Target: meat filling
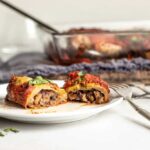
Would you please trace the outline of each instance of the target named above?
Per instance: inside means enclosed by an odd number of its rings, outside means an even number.
[[[95,89],[91,89],[93,90],[80,90],[73,92],[69,92],[68,97],[69,100],[72,101],[86,102],[89,103],[89,102],[92,103],[100,104],[105,102],[104,95],[104,94],[99,91]]]
[[[41,106],[46,107],[54,104],[57,99],[58,95],[57,93],[51,90],[41,90],[38,94],[34,96],[34,97],[30,102],[29,107],[32,107],[33,105],[36,106]]]

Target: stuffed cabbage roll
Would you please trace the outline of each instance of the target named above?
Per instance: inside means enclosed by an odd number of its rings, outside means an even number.
[[[64,89],[59,88],[56,84],[52,83],[50,80],[42,78],[41,76],[38,76],[34,78],[32,78],[25,76],[12,76],[8,85],[7,89],[7,93],[6,100],[16,103],[24,107],[25,108],[32,108],[45,107],[52,106],[67,102],[67,95]]]
[[[70,101],[74,101],[90,103],[100,104],[105,103],[109,101],[109,88],[108,84],[99,77],[91,74],[86,74],[82,72],[78,71],[74,71],[76,72],[71,72],[68,76],[68,78],[65,83],[64,87],[68,95],[68,100]]]

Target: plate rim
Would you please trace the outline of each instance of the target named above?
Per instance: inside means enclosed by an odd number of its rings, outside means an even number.
[[[70,117],[74,117],[78,115],[92,114],[93,115],[105,110],[109,109],[122,102],[123,100],[123,98],[121,97],[118,98],[114,98],[107,103],[103,104],[99,104],[99,107],[94,107],[87,110],[87,109],[82,110],[80,109],[71,111],[63,112],[59,112],[43,113],[37,114],[27,113],[22,114],[22,113],[20,114],[14,113],[0,109],[0,117],[6,117],[4,116],[15,117],[20,118],[20,117],[28,119],[34,118],[32,119],[38,119],[55,118]],[[8,84],[9,83],[4,83],[6,84],[0,84],[0,88],[4,87],[6,88]],[[51,81],[63,83],[65,81],[63,80],[53,80]],[[1,97],[1,92],[0,95]]]

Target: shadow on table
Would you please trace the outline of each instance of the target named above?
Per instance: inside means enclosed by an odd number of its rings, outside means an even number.
[[[123,116],[125,120],[126,119],[128,121],[133,123],[137,125],[145,128],[146,129],[150,130],[150,125],[147,124],[142,122],[143,121],[140,121],[136,119],[131,118],[129,117]]]
[[[3,129],[9,127],[14,127],[16,128],[30,131],[30,130],[34,131],[32,130],[45,129],[50,129],[50,130],[55,128],[55,129],[59,128],[57,129],[67,128],[80,125],[80,126],[83,125],[87,126],[88,123],[93,123],[98,120],[96,119],[101,119],[103,120],[104,118],[108,118],[108,116],[112,114],[111,110],[106,111],[102,112],[97,115],[95,115],[89,118],[73,122],[67,123],[51,124],[40,124],[24,123],[10,120],[6,119],[0,118],[0,129]]]
[[[89,118],[82,120],[68,123],[52,124],[39,124],[25,123],[14,121],[13,121],[6,119],[0,118],[0,129],[3,129],[9,127],[14,127],[21,130],[26,131],[39,131],[39,129],[48,130],[46,129],[51,130],[56,129],[58,130],[64,128],[70,129],[69,128],[74,126],[75,127],[80,125],[81,126],[87,126],[87,124],[95,123],[95,122],[99,120],[104,121],[105,118],[107,121],[107,117],[109,120],[109,116],[111,115],[115,115],[114,114],[113,108],[112,110],[108,110],[100,113]],[[128,121],[127,123],[129,122],[144,128],[148,130],[150,130],[150,125],[146,124],[146,123],[139,120],[122,115],[118,115],[123,119],[124,119]]]

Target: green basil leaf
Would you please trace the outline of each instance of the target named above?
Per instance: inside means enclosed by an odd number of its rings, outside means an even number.
[[[20,131],[15,128],[6,128],[2,131],[7,132],[11,132],[18,133]]]
[[[5,136],[1,131],[0,133],[0,137],[4,137]]]
[[[29,85],[38,85],[47,83],[52,82],[50,80],[46,79],[42,78],[44,77],[38,76],[33,79],[29,81]]]
[[[78,76],[84,76],[86,74],[81,71],[79,73],[78,71]]]

